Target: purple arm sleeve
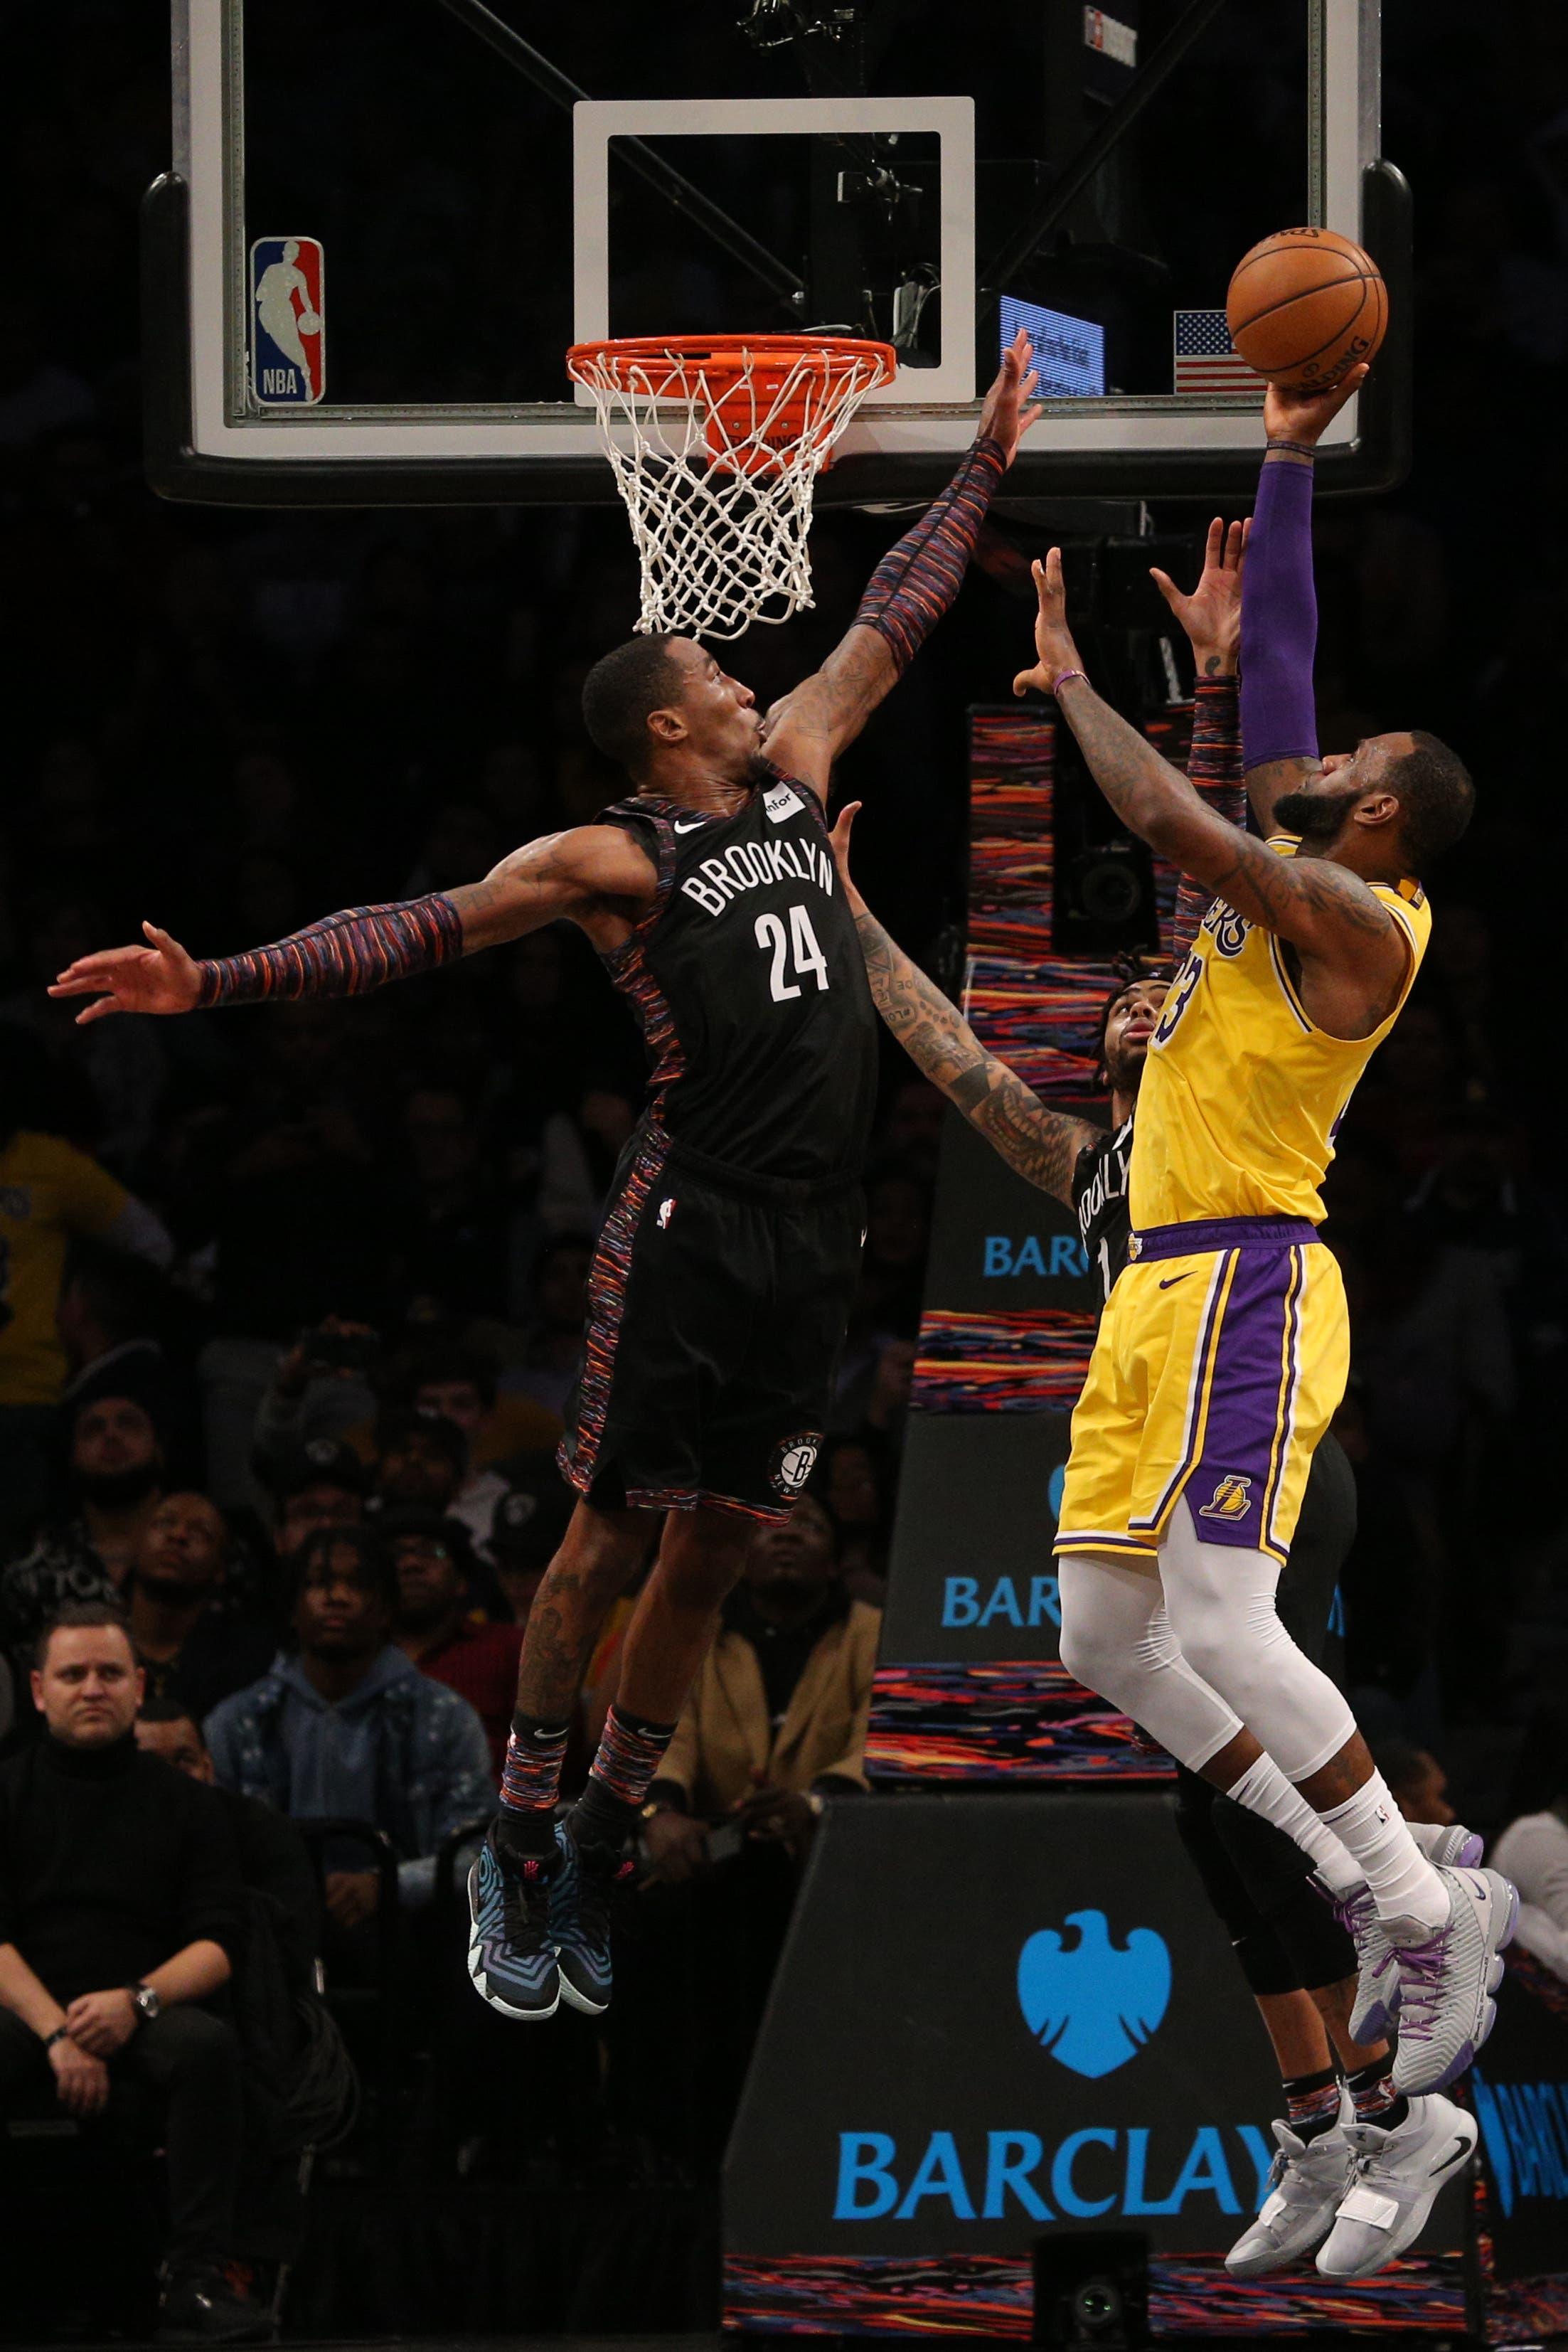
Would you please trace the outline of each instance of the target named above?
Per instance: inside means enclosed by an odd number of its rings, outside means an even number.
[[[392,980],[434,969],[462,954],[462,920],[450,898],[437,892],[418,900],[344,910],[273,945],[200,964],[202,1007],[257,1002],[272,998],[339,997],[366,992]]]
[[[1247,556],[1242,606],[1240,713],[1244,767],[1249,770],[1280,759],[1317,757],[1317,740],[1312,671],[1317,626],[1312,543],[1312,467],[1310,462],[1270,457],[1263,464]]]
[[[875,628],[890,646],[900,675],[957,593],[994,491],[1007,467],[1001,446],[988,436],[977,439],[947,488],[883,558],[872,577],[855,617],[857,625]]]

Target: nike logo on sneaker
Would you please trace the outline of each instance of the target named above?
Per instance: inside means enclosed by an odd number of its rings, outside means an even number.
[[[1467,2139],[1458,2137],[1453,2144],[1453,2152],[1446,2156],[1432,2168],[1432,2177],[1436,2177],[1469,2154],[1471,2149],[1471,2143]]]
[[[683,835],[699,828],[708,821],[701,817],[685,823],[674,820],[674,830],[678,835]]]
[[[1163,1290],[1190,1277],[1190,1269],[1189,1271],[1172,1277],[1162,1278],[1157,1286]]]

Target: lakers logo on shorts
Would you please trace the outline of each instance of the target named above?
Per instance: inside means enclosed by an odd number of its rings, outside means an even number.
[[[1252,1507],[1249,1491],[1253,1482],[1248,1476],[1228,1475],[1218,1481],[1210,1502],[1200,1507],[1199,1516],[1238,1523],[1246,1517]]]
[[[770,1475],[770,1482],[776,1493],[791,1502],[802,1493],[816,1465],[822,1440],[821,1433],[804,1433],[781,1443],[776,1452]]]

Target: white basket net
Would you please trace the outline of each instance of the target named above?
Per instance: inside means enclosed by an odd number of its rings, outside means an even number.
[[[896,358],[886,345],[801,340],[745,348],[652,341],[580,347],[568,355],[570,372],[592,394],[604,445],[628,512],[643,574],[639,632],[684,631],[724,639],[738,636],[755,621],[780,622],[813,603],[807,544],[816,478],[867,390],[892,378]]]

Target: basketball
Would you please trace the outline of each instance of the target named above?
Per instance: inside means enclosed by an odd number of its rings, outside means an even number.
[[[303,335],[315,335],[320,331],[322,323],[319,314],[312,310],[305,310],[298,314],[298,331]]]
[[[1233,346],[1253,369],[1275,383],[1303,394],[1325,391],[1339,383],[1351,367],[1375,357],[1386,330],[1388,309],[1385,284],[1372,257],[1352,240],[1325,228],[1300,227],[1278,232],[1252,247],[1235,268],[1228,291],[1227,316]]]

